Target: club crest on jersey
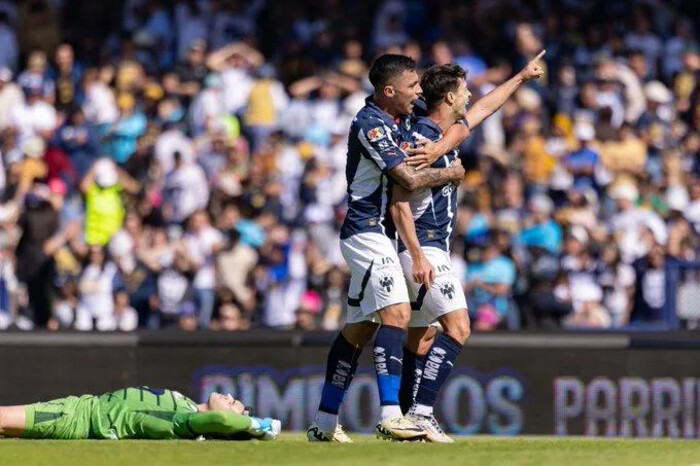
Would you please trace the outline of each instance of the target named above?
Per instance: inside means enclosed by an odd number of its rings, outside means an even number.
[[[382,276],[379,282],[380,284],[388,294],[392,289],[394,284],[394,280],[393,277],[389,276]]]
[[[454,297],[455,291],[454,285],[451,283],[445,283],[440,286],[440,292],[446,297],[451,300]]]
[[[382,127],[377,127],[368,131],[367,136],[370,142],[375,142],[385,137],[385,133]]]

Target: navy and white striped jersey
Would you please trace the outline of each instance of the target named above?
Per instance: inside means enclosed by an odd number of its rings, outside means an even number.
[[[413,214],[417,236],[421,246],[429,246],[436,247],[449,252],[451,240],[456,222],[457,192],[452,184],[448,183],[440,187],[426,188],[413,192],[409,202]],[[440,127],[427,117],[420,117],[413,120],[410,131],[403,132],[403,139],[399,147],[406,148],[413,147],[418,140],[425,139],[436,141],[442,138],[442,131]],[[452,165],[458,154],[456,148],[441,157],[433,163],[432,168],[446,168]],[[402,252],[406,249],[404,244],[399,239],[399,251]]]
[[[387,218],[387,210],[390,199],[389,184],[389,172],[405,160],[406,154],[399,148],[398,135],[410,129],[411,117],[407,115],[397,123],[394,119],[375,104],[372,97],[367,97],[365,106],[358,112],[352,123],[349,134],[346,173],[348,188],[348,211],[341,230],[341,240],[362,232],[377,232],[394,238],[394,232]]]

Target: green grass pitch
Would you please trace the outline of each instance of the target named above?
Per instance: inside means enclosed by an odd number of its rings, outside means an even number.
[[[43,441],[6,439],[0,440],[0,466],[82,466],[162,466],[197,465],[217,466],[284,465],[410,465],[433,466],[456,465],[529,465],[538,466],[543,465],[572,466],[577,465],[634,466],[657,465],[700,465],[700,442],[683,440],[623,440],[576,438],[530,437],[503,438],[489,437],[460,438],[455,445],[419,444],[399,444],[383,442],[368,436],[353,435],[356,444],[350,445],[307,443],[304,434],[285,434],[276,442],[170,441]]]

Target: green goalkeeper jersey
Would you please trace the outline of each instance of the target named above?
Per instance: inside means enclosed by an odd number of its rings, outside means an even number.
[[[187,422],[191,414],[197,413],[197,407],[195,402],[176,391],[143,387],[136,388],[126,388],[97,397],[96,409],[92,410],[92,438],[196,438],[199,434],[188,431]]]
[[[230,412],[198,412],[196,402],[175,391],[139,387],[126,388],[99,396],[70,397],[26,406],[27,421],[24,438],[80,439],[92,438],[97,439],[193,439],[202,435],[210,437],[231,438],[251,428],[251,418]]]

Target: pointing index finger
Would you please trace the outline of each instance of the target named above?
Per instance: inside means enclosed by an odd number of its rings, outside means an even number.
[[[546,49],[544,50],[542,50],[533,60],[533,61],[537,61],[541,59],[546,53]]]

